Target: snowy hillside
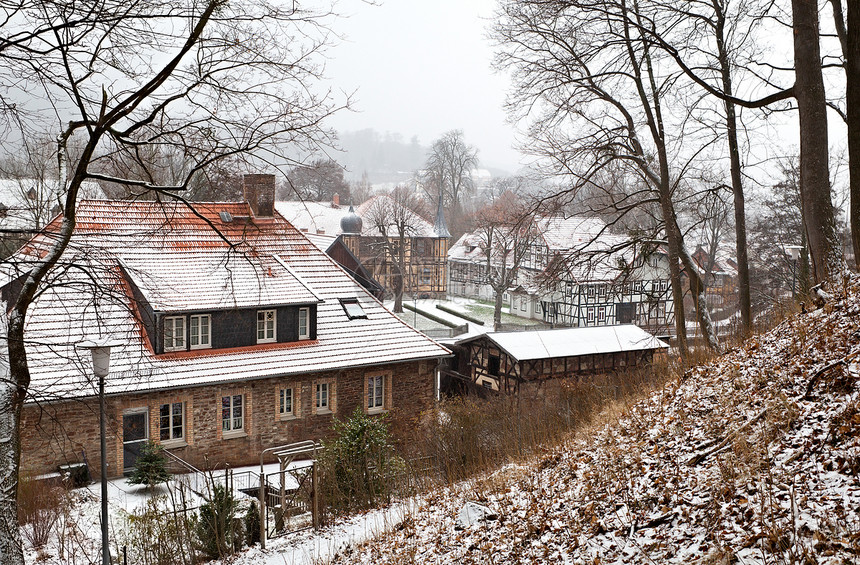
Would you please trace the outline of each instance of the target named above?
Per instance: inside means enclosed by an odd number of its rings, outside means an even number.
[[[358,546],[341,550],[333,563],[732,563],[860,563],[860,407],[858,377],[860,350],[860,293],[856,282],[846,298],[836,299],[819,311],[790,318],[768,334],[753,339],[707,366],[696,369],[639,404],[628,407],[602,427],[581,434],[527,466],[512,466],[468,484],[435,492],[420,500],[414,512],[383,536]],[[458,514],[469,501],[485,506],[485,519],[458,522]]]

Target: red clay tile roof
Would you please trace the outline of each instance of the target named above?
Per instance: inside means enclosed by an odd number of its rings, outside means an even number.
[[[441,357],[450,354],[445,348],[402,322],[278,214],[269,219],[252,219],[247,205],[236,203],[201,203],[193,211],[180,203],[109,201],[84,201],[79,204],[75,234],[62,260],[49,278],[55,285],[46,287],[31,308],[27,326],[28,352],[32,376],[31,391],[33,398],[89,396],[96,392],[89,374],[89,354],[75,350],[72,344],[106,335],[125,342],[112,353],[111,373],[105,388],[109,394],[216,383]],[[143,329],[135,317],[127,276],[157,310],[200,310],[317,302],[317,340],[182,354],[154,355],[143,338]],[[50,243],[58,218],[6,264],[21,269]],[[368,318],[349,320],[338,298],[357,298]],[[218,214],[229,211],[235,221],[224,224]]]

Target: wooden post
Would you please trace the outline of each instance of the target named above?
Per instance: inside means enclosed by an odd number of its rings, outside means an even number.
[[[266,515],[265,477],[264,468],[262,461],[262,454],[261,459],[259,481],[260,479],[259,494],[260,529],[260,537],[261,549],[266,549],[266,536],[267,532]]]
[[[319,520],[318,487],[318,480],[317,461],[315,456],[312,465],[312,520],[314,530],[319,530]]]

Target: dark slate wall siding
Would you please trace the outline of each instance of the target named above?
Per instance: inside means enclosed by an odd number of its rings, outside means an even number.
[[[286,306],[281,308],[277,308],[276,323],[277,328],[276,335],[278,342],[288,342],[297,341],[298,337],[298,307],[287,308]]]
[[[256,310],[231,310],[211,313],[212,329],[212,346],[215,349],[256,345]]]
[[[157,345],[153,342],[153,347],[158,353],[163,353],[163,317],[183,314],[186,318],[186,350],[190,349],[188,326],[191,315],[209,313],[211,317],[212,349],[219,349],[257,345],[257,309],[249,309],[207,312],[188,312],[180,314],[163,314],[158,318],[157,325],[159,331],[155,332],[156,324],[155,316],[151,309],[141,307],[141,315],[145,318],[144,323],[150,336],[157,336]],[[298,341],[298,306],[276,307],[276,338],[279,343]],[[316,315],[316,305],[309,305],[310,339],[315,339],[317,330]],[[151,320],[147,326],[146,318]],[[259,308],[263,310],[272,308]]]

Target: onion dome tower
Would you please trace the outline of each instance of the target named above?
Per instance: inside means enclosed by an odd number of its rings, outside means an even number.
[[[361,235],[363,224],[361,217],[356,214],[352,205],[350,206],[347,214],[341,218],[340,225],[342,234],[347,235]]]

